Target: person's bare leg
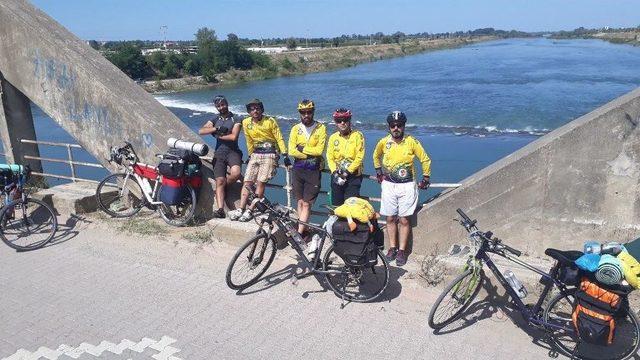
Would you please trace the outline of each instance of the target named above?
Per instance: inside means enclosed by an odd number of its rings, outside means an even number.
[[[397,217],[395,216],[387,216],[387,233],[390,245],[390,248],[398,248],[397,229]]]
[[[257,198],[262,198],[264,195],[264,193],[266,185],[265,183],[258,181],[256,181],[255,184],[256,184],[256,188],[255,193]],[[249,206],[248,208],[252,210],[254,206],[254,204],[249,204]],[[246,181],[245,184],[247,183]]]
[[[226,178],[226,183],[228,184],[232,184],[236,182],[239,178],[241,174],[241,170],[240,166],[236,165],[235,165],[230,168],[230,169],[229,173]]]
[[[406,250],[408,243],[409,237],[411,230],[410,222],[408,217],[399,217],[398,229],[399,237],[399,250]]]
[[[245,209],[247,205],[248,200],[249,192],[246,187],[251,187],[252,184],[253,186],[253,182],[247,181],[243,183],[240,200],[240,207],[241,209]]]
[[[216,189],[215,193],[216,197],[216,204],[218,208],[224,208],[225,190],[226,183],[226,179],[224,177],[220,177],[215,179],[216,183]]]
[[[299,200],[298,205],[298,212],[299,220],[306,222],[308,222],[310,215],[310,210],[312,206],[313,202],[307,202]],[[305,230],[307,226],[300,224],[298,226],[298,232],[302,234]]]

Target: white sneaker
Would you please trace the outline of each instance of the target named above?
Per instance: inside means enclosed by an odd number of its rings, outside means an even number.
[[[246,209],[238,219],[238,221],[242,222],[246,222],[251,220],[253,217],[251,210],[247,209]]]
[[[243,213],[242,209],[236,209],[228,212],[228,216],[230,220],[235,221],[239,219],[243,214]]]

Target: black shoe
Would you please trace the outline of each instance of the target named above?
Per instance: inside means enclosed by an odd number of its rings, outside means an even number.
[[[225,218],[226,216],[224,209],[220,208],[213,212],[213,217],[216,218]]]
[[[405,265],[407,261],[407,256],[404,251],[405,250],[400,250],[397,252],[396,261],[396,266],[401,267]]]
[[[398,251],[396,248],[389,248],[387,253],[386,256],[387,261],[390,262],[394,261],[396,258]]]

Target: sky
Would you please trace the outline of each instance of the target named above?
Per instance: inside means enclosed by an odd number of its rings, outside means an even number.
[[[406,33],[427,32],[431,33],[473,30],[477,28],[492,27],[497,29],[531,31],[570,30],[582,26],[587,28],[610,27],[640,27],[640,0],[401,0],[389,1],[367,0],[118,0],[30,0],[33,4],[55,19],[79,37],[88,40],[163,40],[162,26],[166,26],[166,37],[170,40],[192,40],[197,29],[205,26],[214,29],[219,38],[225,38],[229,32],[245,38],[298,37],[331,37],[347,34],[393,33],[399,31]]]

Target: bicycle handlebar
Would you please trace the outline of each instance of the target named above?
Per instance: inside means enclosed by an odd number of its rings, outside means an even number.
[[[522,252],[511,247],[507,245],[503,244],[501,245],[505,248],[504,249],[510,252],[516,256],[519,257],[521,256]]]

